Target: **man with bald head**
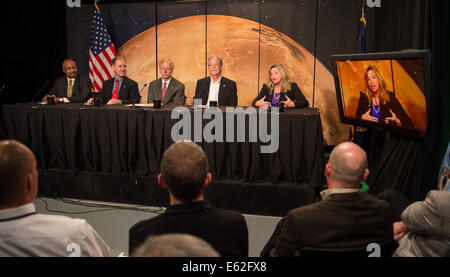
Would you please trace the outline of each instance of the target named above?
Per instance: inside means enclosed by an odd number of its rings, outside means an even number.
[[[297,250],[307,246],[312,247],[336,248],[341,247],[365,247],[371,243],[377,243],[389,240],[393,238],[392,218],[389,204],[365,192],[360,192],[361,181],[366,180],[369,174],[367,167],[367,157],[365,151],[353,143],[347,142],[337,146],[332,152],[325,168],[325,174],[328,184],[328,189],[321,192],[322,201],[291,210],[279,226],[281,230],[275,243],[276,247],[270,251],[270,256],[293,256]]]
[[[44,97],[43,102],[45,102],[47,97],[50,96],[55,98],[55,103],[69,103],[84,102],[87,98],[91,90],[92,86],[91,80],[89,78],[78,73],[77,68],[76,62],[71,59],[66,59],[62,64],[62,69],[65,75],[65,76],[56,79],[55,83],[53,87],[48,94]]]
[[[24,145],[16,141],[5,140],[0,142],[0,257],[62,257],[71,255],[84,256],[109,256],[109,248],[92,227],[84,220],[60,216],[37,214],[33,203],[38,191],[38,174],[36,170],[36,163],[33,153]]]
[[[203,191],[209,184],[212,178],[205,152],[196,144],[192,142],[178,142],[168,148],[161,161],[161,172],[158,176],[158,182],[161,186],[169,191],[170,205],[163,214],[137,223],[129,231],[129,249],[130,253],[146,241],[149,235],[180,233],[194,235],[206,241],[223,256],[246,257],[248,253],[248,231],[245,219],[242,215],[236,212],[216,208],[204,200]]]

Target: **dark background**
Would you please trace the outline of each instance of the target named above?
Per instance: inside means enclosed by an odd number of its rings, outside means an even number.
[[[337,53],[356,53],[357,45],[361,0],[275,1],[209,1],[197,3],[183,2],[186,7],[178,15],[163,9],[166,5],[173,5],[173,1],[108,1],[104,0],[101,8],[112,37],[118,47],[136,34],[154,25],[156,21],[160,23],[179,17],[207,12],[213,14],[230,14],[254,20],[258,18],[262,24],[274,28],[291,37],[317,56],[326,66],[331,67],[329,55]],[[382,8],[367,9],[368,28],[367,33],[367,52],[396,51],[404,49],[431,49],[433,55],[432,66],[432,91],[427,103],[429,123],[427,134],[424,142],[396,138],[385,144],[384,150],[388,153],[400,149],[404,149],[397,156],[414,153],[421,160],[412,167],[411,174],[419,179],[413,184],[403,183],[399,189],[416,198],[423,197],[427,190],[435,187],[439,166],[449,140],[450,118],[447,106],[450,102],[448,80],[449,74],[448,9],[449,4],[447,0],[382,0]],[[61,62],[70,55],[79,60],[81,73],[85,71],[85,67],[79,57],[87,54],[89,41],[89,29],[86,33],[83,28],[90,26],[93,1],[82,1],[82,8],[67,9],[65,1],[15,1],[5,5],[1,19],[3,45],[0,81],[0,97],[2,104],[29,102],[46,80],[52,85],[55,78],[62,75]],[[121,13],[133,9],[141,13],[127,22],[120,17]],[[299,23],[287,26],[281,25],[285,21],[276,14],[290,17]],[[141,11],[143,3],[149,8],[149,13],[145,14]],[[261,9],[257,15],[251,7],[256,5]],[[378,178],[378,182],[387,182],[390,177]],[[148,16],[157,9],[154,17]],[[236,3],[231,10],[229,3]],[[2,132],[0,125],[0,137]]]

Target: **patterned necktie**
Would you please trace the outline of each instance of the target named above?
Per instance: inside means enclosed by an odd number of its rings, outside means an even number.
[[[116,78],[116,82],[112,96],[112,99],[116,99],[116,100],[118,99],[119,85],[119,80],[117,79]]]
[[[164,81],[163,90],[162,91],[162,95],[161,102],[163,100],[167,89],[166,85],[168,84]]]
[[[67,89],[67,98],[68,98],[72,97],[73,81],[74,80],[70,79],[69,82]]]

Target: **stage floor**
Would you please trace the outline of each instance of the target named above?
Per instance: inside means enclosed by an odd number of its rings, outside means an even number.
[[[83,201],[72,199],[63,199],[39,198],[34,201],[38,213],[68,216],[74,218],[81,218],[87,220],[100,235],[110,247],[111,256],[128,255],[128,233],[131,226],[138,222],[155,216],[163,211],[164,207],[155,207],[135,205],[126,205],[117,203],[93,201]],[[249,234],[249,257],[259,257],[260,252],[270,237],[274,229],[280,218],[276,217],[248,215],[244,215],[247,223]]]

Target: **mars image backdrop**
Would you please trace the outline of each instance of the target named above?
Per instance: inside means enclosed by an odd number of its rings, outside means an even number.
[[[284,65],[291,80],[297,83],[312,107],[320,109],[324,137],[327,145],[335,145],[348,139],[349,126],[340,123],[333,77],[331,67],[331,55],[338,53],[356,53],[361,7],[361,0],[330,1],[332,0],[312,1],[301,0],[295,1],[243,1],[209,0],[207,1],[151,1],[142,3],[105,4],[99,6],[106,25],[119,55],[124,56],[127,61],[128,77],[137,81],[140,88],[159,77],[158,62],[161,58],[170,58],[175,64],[173,76],[185,84],[186,88],[187,104],[192,104],[197,80],[208,76],[207,59],[209,55],[220,55],[223,59],[223,76],[237,82],[239,106],[249,106],[269,77],[268,72],[271,65],[277,63]],[[67,8],[68,55],[77,61],[80,73],[88,76],[88,54],[90,35],[94,6],[83,4],[81,8]],[[147,103],[147,89],[143,89],[141,102]],[[346,17],[339,16],[342,9],[347,9]],[[347,16],[354,13],[354,18]]]

